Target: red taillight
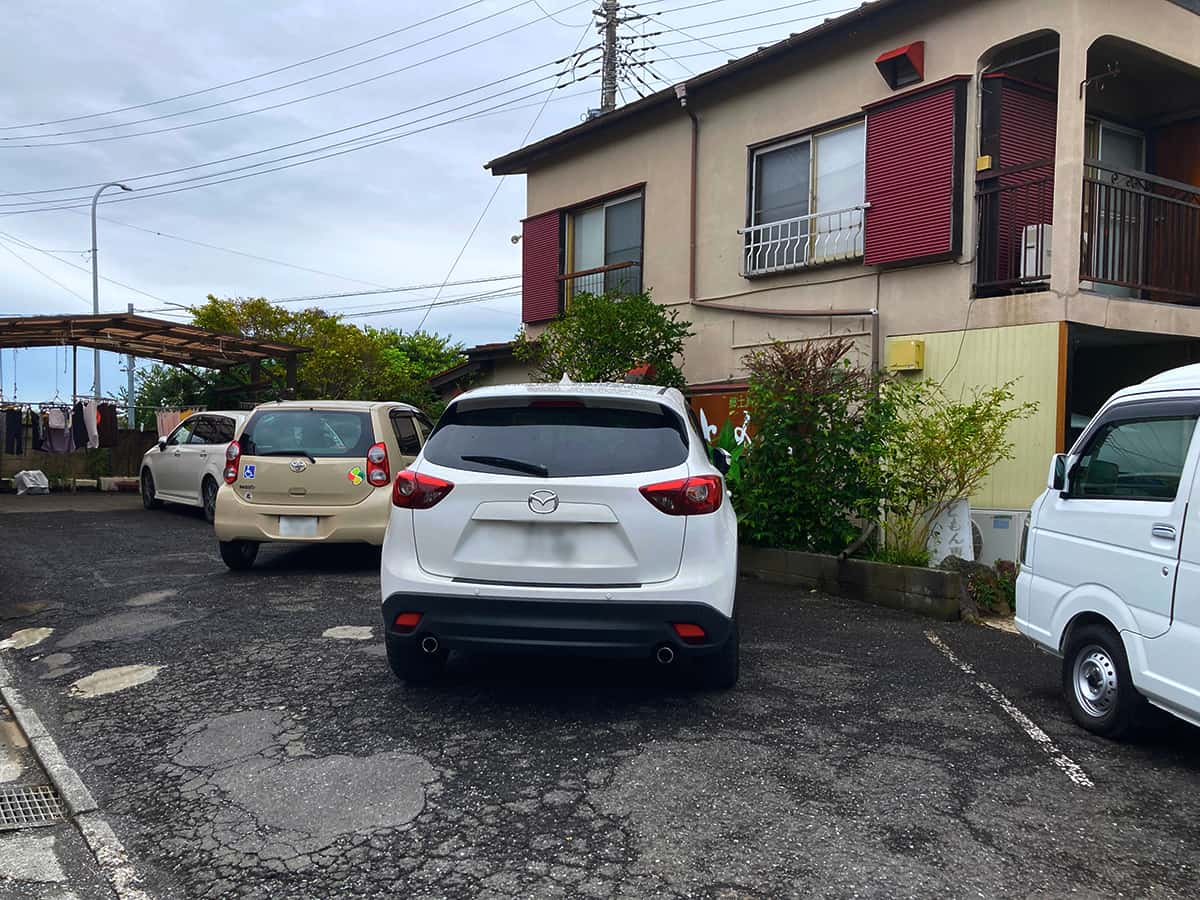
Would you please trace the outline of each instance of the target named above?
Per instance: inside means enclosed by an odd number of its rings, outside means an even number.
[[[706,633],[702,627],[693,623],[672,623],[672,626],[677,636],[686,642],[703,642],[706,638]]]
[[[225,482],[232,485],[238,479],[238,471],[241,454],[241,449],[238,441],[233,441],[226,447],[226,465],[223,475]]]
[[[706,514],[715,512],[721,506],[723,491],[721,478],[717,476],[698,476],[650,485],[640,488],[642,495],[661,511],[669,515],[681,516]]]
[[[405,470],[399,473],[393,485],[392,502],[396,507],[416,509],[428,509],[440,502],[454,487],[453,483],[431,476],[414,472],[410,470]]]
[[[388,484],[390,480],[390,473],[386,445],[381,442],[370,447],[367,453],[367,482],[375,487],[380,487]]]
[[[414,631],[420,622],[423,614],[414,612],[405,612],[396,616],[393,625],[394,630],[401,632],[408,633]]]

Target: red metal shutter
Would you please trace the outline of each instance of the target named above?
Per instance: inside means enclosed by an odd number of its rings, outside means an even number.
[[[998,195],[998,235],[997,248],[999,272],[1021,277],[1027,226],[1051,225],[1053,217],[1053,161],[1055,156],[1057,101],[1053,94],[1024,85],[1004,76],[999,75],[988,79],[988,87],[999,92],[999,124],[997,168],[1005,171],[1047,160],[1048,165],[999,176],[998,184],[1004,189]],[[1048,231],[1035,237],[1038,249],[1050,239]]]
[[[959,81],[870,109],[867,116],[866,199],[870,206],[866,213],[864,263],[870,266],[906,262],[957,253],[961,245],[961,202],[964,86]]]
[[[542,322],[555,318],[560,312],[561,287],[558,278],[560,271],[560,212],[554,211],[529,218],[523,221],[522,298],[522,321],[526,323]]]

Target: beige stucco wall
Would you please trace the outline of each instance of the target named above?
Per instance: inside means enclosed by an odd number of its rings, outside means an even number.
[[[1101,35],[1118,35],[1200,66],[1200,17],[1164,0],[933,0],[885,12],[850,34],[832,37],[803,56],[718,88],[694,90],[688,100],[700,120],[697,205],[696,298],[688,298],[690,121],[680,108],[669,107],[653,123],[608,131],[528,173],[528,214],[566,206],[645,181],[644,279],[657,301],[676,305],[698,332],[688,345],[684,370],[692,383],[737,377],[748,346],[773,338],[797,340],[834,332],[862,333],[867,327],[861,318],[819,320],[750,316],[704,308],[705,301],[740,304],[759,309],[879,309],[883,335],[889,335],[1073,321],[1144,331],[1200,335],[1200,310],[1081,294],[1078,281],[1084,110],[1078,85],[1085,76],[1087,48]],[[926,41],[926,84],[957,74],[977,75],[981,56],[997,45],[1043,29],[1060,34],[1059,111],[1051,292],[970,302],[974,210],[970,185],[977,153],[977,78],[968,85],[963,255],[955,261],[880,272],[854,263],[748,281],[739,275],[740,239],[736,232],[745,220],[748,146],[858,113],[863,105],[892,95],[872,64],[879,53],[911,41]]]
[[[1040,324],[894,336],[891,341],[920,340],[925,343],[925,370],[908,377],[927,378],[941,383],[950,398],[968,398],[973,390],[1013,382],[1014,403],[1036,402],[1037,412],[1012,426],[1008,435],[1014,446],[1014,458],[997,464],[970,503],[976,508],[1027,509],[1043,488],[1048,462],[1055,450],[1059,423],[1060,340],[1061,323]]]

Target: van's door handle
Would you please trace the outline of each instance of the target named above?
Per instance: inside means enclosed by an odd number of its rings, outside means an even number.
[[[1152,535],[1157,538],[1174,541],[1176,538],[1176,529],[1173,525],[1159,523],[1152,526]]]

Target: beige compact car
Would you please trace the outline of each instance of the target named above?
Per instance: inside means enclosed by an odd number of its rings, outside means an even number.
[[[226,451],[224,482],[217,494],[214,521],[222,559],[231,570],[250,569],[262,542],[338,543],[382,544],[389,517],[392,479],[416,457],[433,424],[414,406],[396,402],[315,401],[282,401],[259,405],[253,410]]]

